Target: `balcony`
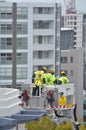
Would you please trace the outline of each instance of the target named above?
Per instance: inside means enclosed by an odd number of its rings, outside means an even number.
[[[33,35],[46,35],[44,36],[49,35],[53,35],[51,36],[55,35],[55,30],[53,29],[34,29],[33,31]]]
[[[56,17],[52,14],[34,14],[33,16],[33,20],[54,20],[55,18]]]
[[[34,45],[33,46],[33,50],[35,51],[39,51],[39,50],[43,51],[44,50],[45,51],[50,50],[54,50],[55,49],[54,44],[36,44]]]
[[[33,65],[54,65],[55,63],[54,59],[53,58],[51,59],[34,59],[33,61]]]

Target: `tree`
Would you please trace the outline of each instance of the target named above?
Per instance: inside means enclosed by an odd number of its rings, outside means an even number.
[[[26,129],[29,130],[73,130],[72,128],[72,124],[73,123],[69,122],[62,123],[58,125],[56,123],[52,122],[49,116],[43,116],[45,117],[41,117],[39,121],[27,122],[25,125]]]

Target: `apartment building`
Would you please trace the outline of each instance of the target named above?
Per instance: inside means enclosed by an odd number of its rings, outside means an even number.
[[[83,62],[82,66],[84,66],[80,69],[77,70],[80,72],[82,68],[83,74],[83,84],[81,86],[85,91],[86,89],[86,14],[82,13],[84,14],[75,13],[77,14],[65,14],[64,19],[64,27],[73,28],[74,30],[74,47],[76,48],[80,48],[80,47],[82,48],[83,47]],[[85,119],[86,115],[85,113],[86,109],[85,106],[86,102],[85,101],[86,100],[84,97],[84,99],[83,106],[82,104],[84,111],[82,112],[83,114],[83,118],[85,124],[86,122],[86,117]],[[81,77],[81,73],[77,78],[80,76]],[[80,97],[82,98],[81,94]],[[80,63],[82,60],[82,59],[79,60],[81,60]],[[81,78],[79,79],[81,80]]]
[[[31,82],[32,74],[34,70],[38,70],[39,69],[43,66],[45,66],[49,68],[55,68],[57,74],[60,70],[60,21],[61,9],[60,4],[56,3],[23,3],[17,2],[19,3],[5,2],[0,2],[0,87],[21,87],[22,84],[26,83],[30,84]]]

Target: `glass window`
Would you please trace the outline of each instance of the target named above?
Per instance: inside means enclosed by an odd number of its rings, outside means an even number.
[[[78,22],[74,21],[74,25],[77,25],[77,23]]]
[[[74,37],[74,40],[76,40],[76,37]]]
[[[83,120],[86,121],[86,117],[85,115]]]
[[[49,23],[51,22],[47,21],[34,21],[33,25],[34,29],[38,28],[45,29],[49,29]]]
[[[75,31],[77,28],[78,27],[74,27]]]
[[[86,104],[85,105],[84,103],[83,108],[86,109]]]
[[[39,36],[38,39],[38,43],[41,44],[42,44],[42,36]]]
[[[17,53],[17,64],[27,64],[27,53]]]
[[[61,57],[61,63],[67,63],[68,62],[67,59],[68,61],[67,57]]]
[[[3,49],[12,49],[12,38],[0,38],[0,48]]]
[[[2,68],[0,71],[0,76],[5,76],[6,72],[5,74],[5,69]]]
[[[12,19],[12,8],[8,7],[0,7],[0,18],[3,19]]]
[[[44,36],[43,39],[44,44],[48,44],[49,42],[49,36]]]
[[[33,44],[38,44],[38,36],[34,36],[33,39]]]
[[[5,30],[6,28],[6,24],[1,24],[1,30]]]
[[[26,23],[18,23],[17,26],[17,33],[20,34],[27,34],[28,32],[28,24]]]
[[[43,10],[43,8],[39,7],[38,9],[38,13],[41,14],[42,14]]]
[[[17,49],[27,49],[27,38],[18,38],[17,41]]]
[[[71,76],[73,76],[73,70],[69,71],[71,72]]]
[[[12,53],[1,53],[1,62],[0,60],[1,64],[12,64]]]
[[[70,63],[73,63],[73,57],[71,55],[70,59]]]
[[[41,59],[42,57],[42,51],[38,51],[38,58]]]
[[[76,32],[74,32],[74,35],[76,35]]]
[[[11,53],[7,53],[7,60],[12,60],[12,54]]]
[[[52,59],[53,58],[52,55],[53,51],[34,51],[33,54],[33,59],[42,59],[40,58],[45,59]]]
[[[12,79],[12,69],[10,68],[1,68],[0,71],[0,79],[7,79],[5,80],[9,79]]]
[[[53,14],[54,12],[54,8],[52,7],[34,7],[33,9],[33,13],[36,14]]]
[[[33,44],[39,44],[37,43],[44,44],[52,44],[53,37],[51,36],[34,36],[33,40]]]
[[[7,19],[12,19],[12,13],[7,13],[6,16],[7,14]]]
[[[77,18],[77,16],[74,16],[74,20],[78,19]]]
[[[7,25],[7,30],[11,30],[12,29],[12,25],[10,24]]]
[[[21,8],[17,8],[17,18],[20,19],[27,19],[28,17],[28,8],[26,7],[19,7]]]
[[[7,46],[11,46],[12,44],[12,38],[7,38]]]
[[[53,38],[52,36],[44,36],[43,39],[43,43],[46,44],[52,44]]]
[[[27,77],[27,71],[28,73],[27,68],[23,67],[24,68],[19,68],[18,66],[17,71],[17,79],[26,79]]]
[[[1,23],[0,26],[1,30],[0,28],[0,33],[3,34],[12,34],[12,24],[8,23],[10,24],[5,24]]]
[[[73,16],[69,17],[72,19],[70,20],[73,20]]]

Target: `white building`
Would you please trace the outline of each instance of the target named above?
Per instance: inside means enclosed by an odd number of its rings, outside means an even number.
[[[60,22],[60,18],[61,12],[60,14],[61,7],[60,9],[60,4],[54,3],[22,3],[18,2],[18,3],[5,2],[1,2],[0,5],[0,87],[12,87],[10,86],[17,87],[15,86],[20,87],[22,83],[26,83],[30,84],[33,71],[39,69],[43,66],[45,66],[49,68],[55,68],[57,74],[59,73],[60,69]]]

